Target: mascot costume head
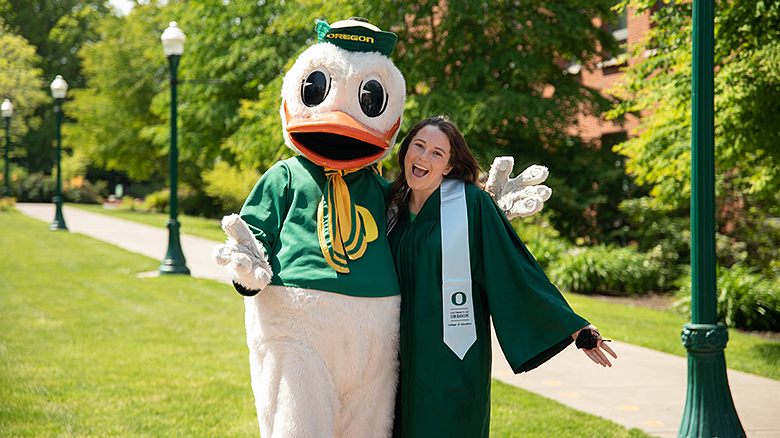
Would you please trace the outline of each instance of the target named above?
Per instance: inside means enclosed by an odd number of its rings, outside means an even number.
[[[366,22],[351,19],[337,22],[332,25],[320,21],[317,25],[318,43],[303,52],[285,76],[282,91],[281,116],[285,141],[290,148],[322,167],[343,170],[363,167],[378,162],[389,155],[398,133],[404,107],[405,91],[404,78],[389,58],[397,39],[395,34],[383,31]]]

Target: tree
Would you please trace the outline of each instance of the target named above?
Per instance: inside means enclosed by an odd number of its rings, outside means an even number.
[[[159,39],[161,32],[167,25],[158,5],[153,4],[137,5],[128,17],[107,16],[98,24],[98,30],[102,36],[101,40],[83,47],[80,53],[84,73],[90,82],[86,88],[74,90],[73,99],[66,108],[67,114],[77,121],[64,130],[73,147],[84,152],[97,167],[126,172],[130,177],[140,181],[147,180],[157,172],[167,168],[168,145],[159,140],[165,146],[158,146],[153,139],[143,135],[148,127],[162,123],[161,119],[150,112],[150,108],[156,95],[162,92],[168,75]]]
[[[40,126],[41,120],[35,114],[35,109],[51,100],[43,90],[42,70],[36,67],[38,60],[34,47],[24,38],[8,31],[5,25],[0,20],[0,71],[5,72],[0,77],[0,99],[10,99],[15,108],[10,129],[10,138],[14,145],[10,153],[11,157],[16,156],[21,148],[19,142],[31,129],[35,129]]]
[[[36,67],[42,70],[43,83],[40,88],[48,94],[48,85],[58,74],[63,76],[68,83],[71,90],[83,87],[85,83],[78,52],[84,46],[100,38],[95,31],[95,23],[110,12],[107,0],[0,0],[0,13],[10,31],[27,39],[37,52]],[[50,172],[56,159],[56,152],[53,146],[56,135],[55,118],[51,104],[37,107],[35,118],[41,122],[29,130],[21,141],[24,147],[17,156],[17,161],[31,172]]]
[[[758,267],[775,266],[775,275],[780,274],[777,248],[779,239],[770,219],[780,215],[780,81],[780,2],[717,2],[715,20],[715,131],[717,218],[720,233],[728,237],[728,247],[735,248],[718,257],[727,266],[741,260],[749,260]],[[686,208],[690,198],[691,40],[691,3],[675,3],[658,9],[652,16],[653,24],[645,44],[634,49],[636,54],[649,53],[653,55],[627,68],[627,82],[618,92],[632,97],[612,110],[612,115],[646,111],[639,135],[616,147],[616,151],[628,157],[627,169],[636,176],[638,182],[652,187],[648,207],[657,210],[677,210]],[[656,2],[649,0],[630,0],[640,14],[652,10]]]

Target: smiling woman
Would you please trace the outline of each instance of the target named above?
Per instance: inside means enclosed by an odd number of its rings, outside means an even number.
[[[476,185],[479,168],[464,139],[453,123],[442,117],[432,117],[415,125],[402,143],[398,156],[401,173],[391,189],[394,217],[390,224],[388,238],[395,262],[401,289],[400,381],[394,431],[394,438],[442,436],[472,438],[489,436],[490,405],[491,319],[505,356],[516,374],[539,367],[575,340],[593,362],[606,367],[611,365],[604,352],[617,357],[602,340],[596,329],[573,311],[530,254],[490,195]]]

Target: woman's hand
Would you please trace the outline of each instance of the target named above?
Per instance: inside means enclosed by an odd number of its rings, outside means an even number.
[[[581,332],[586,331],[585,334],[592,336],[595,336],[596,342],[595,347],[589,349],[587,348],[582,348],[578,346],[594,363],[607,367],[611,367],[612,365],[605,352],[612,356],[613,358],[617,359],[617,354],[604,342],[609,342],[609,340],[603,340],[600,334],[595,326],[589,324],[589,325],[572,334],[572,337],[576,342]]]

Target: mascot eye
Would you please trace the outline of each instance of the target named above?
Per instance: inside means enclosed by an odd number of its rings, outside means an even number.
[[[361,83],[359,100],[362,111],[369,117],[377,117],[383,113],[387,106],[387,95],[384,90],[382,85],[376,80],[372,79],[365,83]]]
[[[317,70],[310,74],[302,84],[301,89],[301,94],[303,102],[306,106],[311,107],[316,106],[323,102],[328,94],[330,86],[330,78],[323,71]]]

